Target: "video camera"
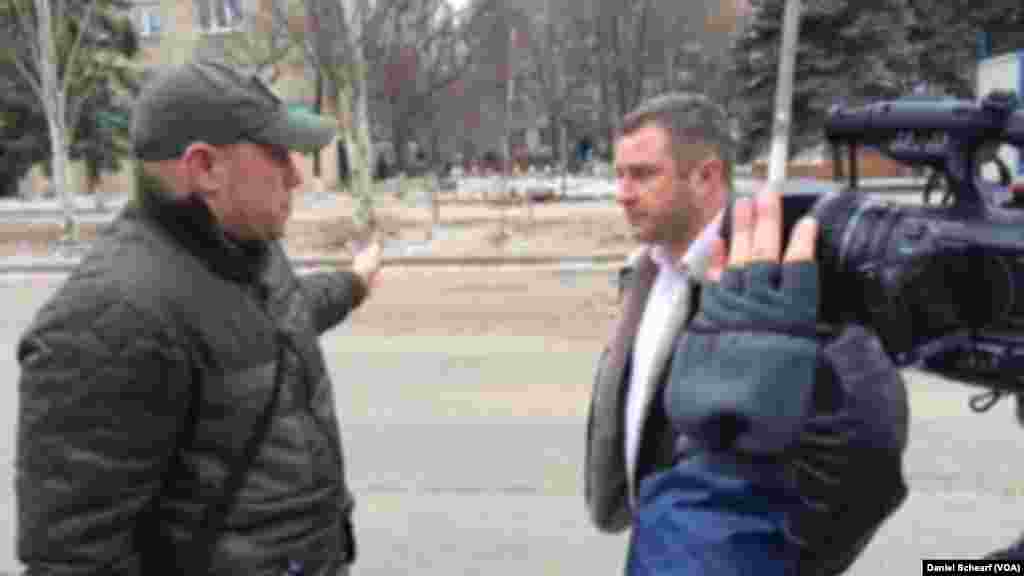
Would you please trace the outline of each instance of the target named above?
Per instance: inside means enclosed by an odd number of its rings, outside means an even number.
[[[983,411],[1006,393],[1024,393],[1024,208],[996,204],[1005,189],[981,180],[977,168],[979,150],[996,142],[1024,146],[1024,110],[1018,112],[1015,95],[996,91],[980,101],[910,99],[879,102],[864,106],[832,108],[823,129],[833,151],[835,178],[842,180],[842,149],[849,151],[849,184],[845,189],[824,183],[782,192],[786,238],[797,220],[810,211],[821,225],[817,248],[821,279],[820,319],[825,325],[862,324],[872,327],[898,366],[916,365],[962,382],[991,389],[988,407],[971,406]],[[944,171],[954,198],[949,206],[924,206],[881,201],[857,192],[857,160],[859,146],[873,146],[886,156],[909,165]]]

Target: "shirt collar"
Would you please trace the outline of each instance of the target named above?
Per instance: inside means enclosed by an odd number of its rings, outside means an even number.
[[[652,246],[650,252],[651,258],[661,270],[670,269],[689,274],[698,279],[703,279],[709,265],[714,244],[714,238],[719,234],[723,212],[719,212],[690,245],[685,253],[679,260],[674,262],[667,248],[659,245]]]

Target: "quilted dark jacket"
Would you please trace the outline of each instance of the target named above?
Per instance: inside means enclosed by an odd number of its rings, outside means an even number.
[[[242,246],[225,239],[202,204],[171,205],[144,191],[39,313],[16,350],[21,367],[16,473],[18,555],[30,575],[118,575],[195,573],[191,564],[210,543],[211,572],[220,575],[281,575],[290,567],[302,566],[305,576],[343,575],[356,554],[350,521],[353,499],[346,485],[343,454],[332,389],[317,337],[343,320],[365,297],[365,287],[350,271],[297,277],[277,243]],[[229,467],[259,422],[278,377],[282,383],[266,435],[220,532],[212,542],[196,542],[205,509],[221,495]]]

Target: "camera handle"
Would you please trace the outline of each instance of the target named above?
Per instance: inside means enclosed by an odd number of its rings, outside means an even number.
[[[951,208],[954,212],[976,214],[985,210],[986,204],[979,190],[975,176],[975,161],[979,151],[979,146],[975,143],[951,137],[947,145],[945,160],[945,171],[950,188],[956,190]]]

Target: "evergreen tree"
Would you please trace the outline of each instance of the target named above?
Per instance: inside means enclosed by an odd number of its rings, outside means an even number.
[[[903,11],[898,0],[810,0],[804,2],[801,15],[800,36],[794,72],[790,153],[794,154],[819,141],[823,120],[829,108],[838,103],[852,103],[897,95],[906,90],[907,48],[899,32]],[[734,47],[734,72],[737,89],[736,112],[740,122],[741,144],[740,159],[746,161],[766,150],[770,142],[781,38],[784,0],[752,0],[752,20]]]
[[[1018,0],[987,0],[983,2],[964,0],[906,0],[908,17],[908,40],[912,48],[914,75],[922,82],[926,82],[933,90],[961,98],[971,99],[976,97],[974,83],[979,45],[984,34],[993,52],[1000,53],[1024,49],[1024,5]]]
[[[50,150],[45,119],[36,95],[16,82],[17,73],[10,64],[0,65],[0,196],[16,195],[18,184],[32,166],[47,159]]]
[[[804,0],[801,17],[800,39],[795,68],[790,152],[794,154],[821,141],[821,125],[830,106],[841,103],[854,104],[872,100],[899,97],[912,93],[918,86],[926,86],[929,93],[973,99],[980,34],[986,33],[994,53],[1024,49],[1024,3],[1016,0]],[[741,159],[745,161],[765,151],[770,143],[784,0],[751,0],[752,20],[734,47],[735,99],[742,137]]]

